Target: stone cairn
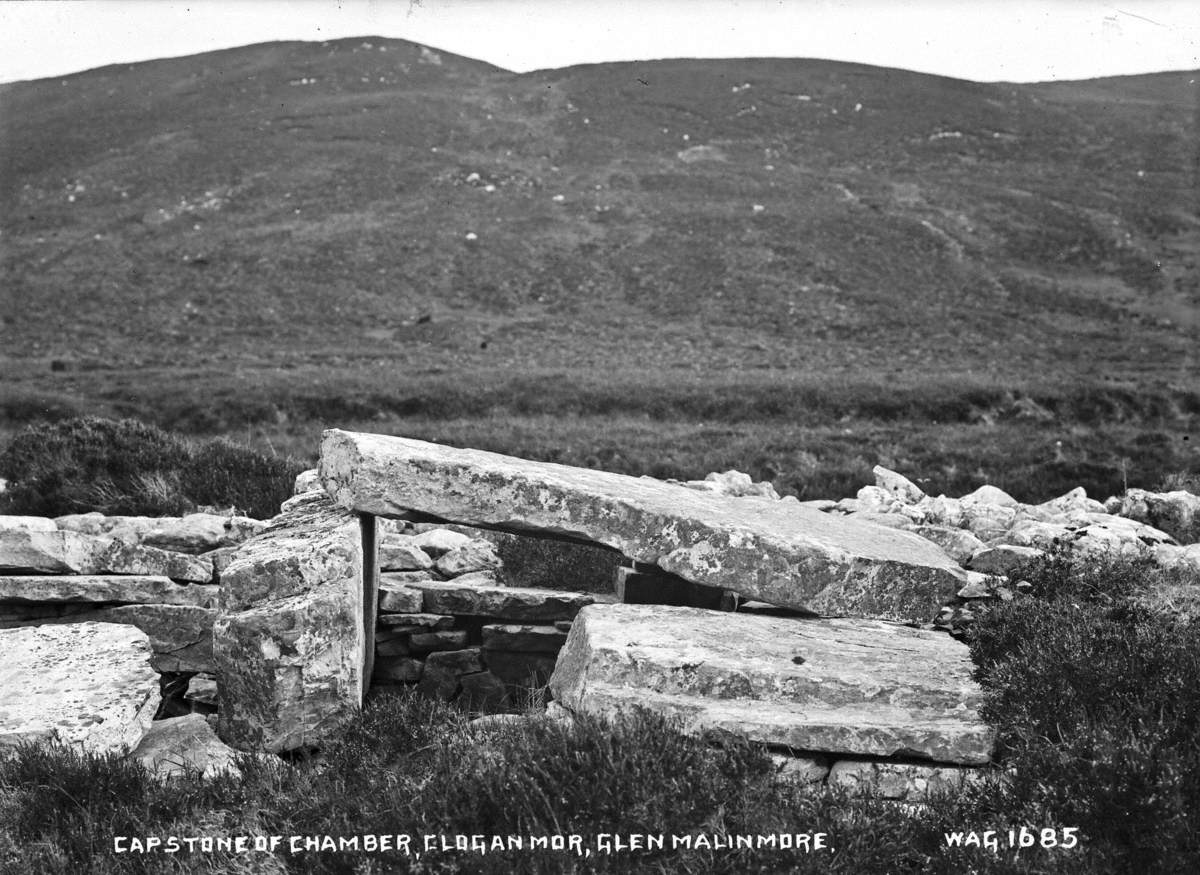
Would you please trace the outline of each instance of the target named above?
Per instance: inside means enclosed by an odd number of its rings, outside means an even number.
[[[737,734],[769,745],[784,771],[802,781],[838,784],[908,801],[973,780],[993,759],[994,732],[977,717],[981,699],[966,647],[956,639],[979,600],[1022,598],[1021,566],[1053,547],[1137,556],[1200,576],[1200,499],[1190,493],[1132,490],[1101,505],[1079,489],[1040,505],[1025,505],[990,485],[960,498],[930,497],[898,473],[876,467],[876,483],[841,501],[800,502],[734,471],[683,484],[628,477],[401,439],[330,430],[322,445],[321,468],[298,477],[295,494],[269,522],[220,513],[165,519],[76,515],[56,519],[0,516],[0,645],[9,660],[0,695],[0,747],[51,733],[93,750],[123,750],[159,773],[232,770],[234,750],[276,754],[320,745],[343,729],[371,685],[415,685],[418,691],[480,712],[519,711],[548,691],[550,716],[613,715],[641,706],[677,718],[688,732]],[[596,544],[621,554],[612,595],[514,586],[496,553],[496,531]]]

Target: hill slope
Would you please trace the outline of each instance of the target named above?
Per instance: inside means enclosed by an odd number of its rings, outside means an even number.
[[[46,410],[46,398],[142,413],[201,403],[245,410],[184,420],[196,427],[325,410],[371,389],[381,410],[433,409],[421,398],[427,384],[495,398],[505,383],[545,373],[579,385],[663,385],[764,384],[774,391],[819,379],[855,383],[1110,384],[1169,392],[1194,387],[1200,294],[1196,75],[1184,73],[1041,85],[988,85],[852,64],[811,60],[668,61],[596,65],[518,75],[402,41],[365,38],[318,44],[269,44],[0,87],[0,229],[3,248],[3,375],[14,420]]]

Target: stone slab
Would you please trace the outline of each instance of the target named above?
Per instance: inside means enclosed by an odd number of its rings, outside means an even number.
[[[183,582],[210,583],[214,580],[214,565],[211,557],[181,553],[141,544],[132,544],[114,539],[100,559],[101,571],[113,574],[156,575]]]
[[[482,640],[484,649],[549,653],[557,653],[566,642],[567,632],[560,630],[554,625],[489,624],[482,627]]]
[[[576,619],[549,684],[555,699],[575,712],[610,714],[641,706],[682,719],[686,731],[722,731],[797,750],[877,756],[908,756],[956,764],[982,764],[991,760],[994,731],[977,716],[983,693],[971,677],[972,665],[967,647],[946,635],[870,619],[798,619],[708,612],[699,609],[618,604],[584,608]]]
[[[27,620],[23,625],[57,625],[82,622],[96,622],[124,624],[136,627],[149,637],[152,651],[150,665],[157,672],[215,672],[215,666],[212,653],[212,630],[217,611],[211,608],[188,605],[168,605],[148,604],[108,607],[57,617]]]
[[[371,583],[363,542],[373,542],[373,526],[367,539],[359,519],[318,494],[274,519],[263,533],[243,542],[223,574],[218,616],[214,624],[213,649],[223,689],[217,732],[225,742],[238,749],[276,752],[318,745],[339,734],[361,704],[373,660],[375,593],[365,594]]]
[[[404,586],[422,592],[424,612],[440,614],[480,616],[521,621],[548,621],[572,619],[582,607],[594,603],[597,599],[591,594],[529,588],[472,585],[451,581],[409,581]],[[389,575],[382,574],[381,585],[387,583]]]
[[[37,604],[90,602],[95,603],[190,605],[202,607],[215,607],[219,592],[218,586],[202,584],[180,585],[163,576],[113,575],[32,575],[0,577],[0,602]]]
[[[795,502],[720,495],[652,479],[527,460],[396,437],[362,434],[332,429],[324,433],[320,471],[324,488],[340,505],[365,513],[396,517],[414,511],[472,526],[600,544],[692,581],[735,591],[744,597],[835,615],[871,616],[926,621],[964,584],[963,571],[936,545],[912,533],[826,514]]]
[[[159,676],[148,663],[151,652],[149,639],[142,631],[127,625],[87,622],[0,631],[0,724],[0,747],[45,739],[56,731],[61,739],[95,753],[124,752],[137,746],[149,727],[160,702]]]
[[[92,575],[102,572],[102,557],[109,544],[108,540],[70,531],[36,531],[15,529],[0,532],[0,573],[31,573]]]

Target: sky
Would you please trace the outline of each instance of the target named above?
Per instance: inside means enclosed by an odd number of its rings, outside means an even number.
[[[320,40],[349,36],[400,37],[518,71],[594,62],[679,57],[813,57],[860,62],[983,81],[1039,81],[1200,68],[1200,2],[1196,0],[898,0],[388,0],[67,0],[0,0],[0,82],[55,76],[109,64],[178,56],[274,40]]]

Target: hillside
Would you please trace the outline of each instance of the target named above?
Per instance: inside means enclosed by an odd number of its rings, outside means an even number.
[[[277,43],[0,86],[0,228],[3,244],[3,403],[11,421],[77,409],[131,413],[209,431],[288,420],[558,412],[585,395],[584,412],[627,409],[657,417],[650,395],[703,420],[699,398],[753,388],[757,413],[792,416],[805,406],[794,393],[847,385],[918,390],[931,384],[1055,395],[1099,388],[1195,415],[1200,237],[1195,74],[1182,73],[1042,85],[987,85],[867,66],[811,60],[666,61],[585,66],[519,75],[402,41],[367,38],[321,43]]]

